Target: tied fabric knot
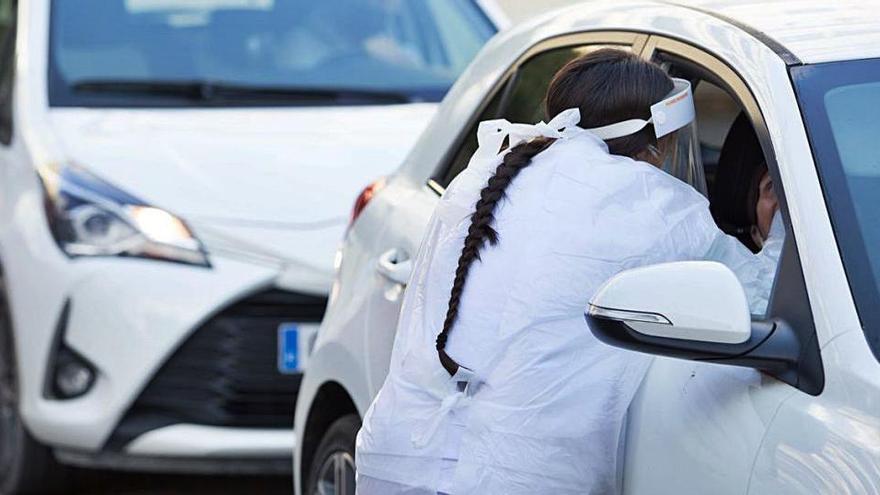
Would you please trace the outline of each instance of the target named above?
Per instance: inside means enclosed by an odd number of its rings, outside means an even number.
[[[458,370],[454,376],[443,380],[445,394],[439,393],[435,390],[430,393],[440,401],[438,408],[431,413],[421,428],[417,428],[411,435],[411,441],[414,447],[418,449],[425,448],[436,434],[445,418],[455,409],[469,401],[482,382],[473,371],[460,365]],[[443,369],[441,373],[447,373]]]
[[[506,138],[509,138],[508,150],[523,142],[540,137],[559,139],[566,136],[566,131],[575,130],[580,120],[580,113],[578,108],[570,108],[560,113],[547,123],[542,121],[536,124],[530,124],[512,123],[504,119],[499,119],[484,121],[479,124],[477,133],[478,147],[476,154],[482,157],[491,157],[499,154],[501,146]]]
[[[468,398],[464,391],[457,391],[443,398],[438,409],[433,412],[422,429],[417,430],[413,432],[411,439],[413,446],[419,449],[426,447],[437,432],[442,422],[448,414],[464,400]]]

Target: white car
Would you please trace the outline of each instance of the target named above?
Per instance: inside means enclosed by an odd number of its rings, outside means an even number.
[[[745,186],[730,174],[746,160],[766,161],[778,192],[787,236],[767,315],[742,316],[742,289],[716,265],[673,266],[615,281],[595,303],[612,302],[632,311],[666,313],[701,322],[690,329],[672,331],[655,329],[656,339],[614,323],[601,338],[618,345],[691,360],[656,357],[630,410],[623,482],[627,493],[760,494],[805,493],[880,493],[880,259],[876,256],[880,233],[880,168],[877,149],[880,129],[880,6],[878,2],[595,2],[573,6],[495,37],[450,90],[438,113],[400,169],[361,198],[343,248],[330,303],[300,389],[295,424],[300,437],[296,450],[297,493],[352,493],[354,437],[361,419],[386,376],[401,299],[423,231],[442,190],[465,165],[475,148],[475,125],[491,117],[531,123],[542,119],[540,101],[552,74],[569,58],[608,45],[635,52],[694,84],[697,120],[702,168],[689,178],[697,189],[706,191],[716,211],[726,188]],[[699,291],[665,283],[651,289],[647,279],[704,284]],[[707,342],[710,327],[718,327],[717,343]]]
[[[291,471],[293,406],[306,356],[302,352],[322,317],[333,275],[333,254],[346,227],[352,198],[376,176],[387,173],[400,163],[455,78],[505,20],[491,0],[337,0],[333,2],[254,0],[0,0],[0,288],[0,494],[47,492],[56,458],[67,464],[135,469]]]

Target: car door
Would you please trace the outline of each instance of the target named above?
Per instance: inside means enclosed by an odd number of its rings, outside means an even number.
[[[810,228],[799,234],[807,240],[803,244],[810,260],[808,281],[812,297],[821,302],[815,305],[815,319],[823,341],[822,358],[826,374],[825,386],[820,396],[794,395],[782,405],[763,443],[752,474],[748,493],[781,495],[811,493],[880,494],[880,317],[880,294],[876,261],[879,225],[876,220],[878,175],[876,143],[880,130],[875,111],[880,103],[880,59],[863,58],[790,67],[799,105],[790,111],[794,120],[802,117],[809,133],[799,130],[812,149],[816,175],[798,174],[798,180],[814,187],[800,189],[801,218],[809,218]]]
[[[742,494],[747,492],[751,471],[762,442],[781,404],[794,394],[809,396],[818,394],[822,386],[821,364],[818,347],[810,347],[818,363],[818,374],[812,378],[784,376],[775,378],[751,369],[661,357],[655,358],[629,412],[625,442],[624,487],[626,493]],[[661,37],[652,37],[643,53],[674,72],[679,68],[687,74],[702,74],[714,84],[730,93],[743,110],[756,130],[775,186],[786,227],[786,238],[767,314],[753,316],[753,321],[775,321],[790,325],[805,342],[814,341],[815,334],[796,242],[791,230],[785,198],[785,185],[781,182],[775,153],[759,108],[751,91],[728,62],[681,42]],[[701,109],[697,97],[698,127],[710,109]]]
[[[448,148],[447,157],[428,177],[420,177],[415,180],[392,180],[382,194],[382,200],[390,203],[384,206],[388,219],[379,237],[374,252],[379,253],[375,263],[375,273],[369,291],[371,297],[366,310],[367,326],[365,347],[370,365],[368,381],[371,395],[375,395],[387,374],[399,311],[405,286],[424,231],[437,200],[454,177],[465,168],[477,147],[476,130],[480,121],[496,118],[505,118],[513,122],[536,122],[544,119],[542,103],[547,87],[554,73],[565,63],[589,51],[604,47],[612,47],[629,50],[641,49],[648,37],[631,33],[609,32],[605,33],[591,33],[546,40],[528,50],[524,56],[513,64],[488,92],[484,102],[462,128]]]

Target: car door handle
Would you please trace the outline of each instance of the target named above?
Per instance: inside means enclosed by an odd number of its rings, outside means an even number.
[[[387,251],[379,257],[377,265],[377,271],[384,277],[396,283],[403,285],[407,284],[412,271],[413,265],[412,260],[406,252],[395,248]]]

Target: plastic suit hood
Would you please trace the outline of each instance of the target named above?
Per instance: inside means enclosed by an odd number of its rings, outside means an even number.
[[[647,163],[609,154],[603,141],[576,126],[580,116],[572,109],[547,124],[527,126],[492,120],[480,125],[480,148],[467,168],[449,185],[429,223],[404,300],[388,376],[364,420],[357,444],[359,494],[555,494],[613,493],[619,490],[619,447],[627,409],[647,369],[651,357],[606,346],[593,337],[582,316],[589,300],[606,279],[625,269],[669,261],[720,258],[740,274],[755,309],[763,312],[776,261],[755,255],[716,228],[706,199],[686,184]],[[502,158],[497,149],[507,135],[512,143],[540,135],[558,138],[513,180],[495,213],[499,244],[484,247],[467,280],[456,322],[445,349],[455,361],[473,371],[471,376],[450,378],[439,362],[433,342],[443,323],[456,266],[478,195]]]

